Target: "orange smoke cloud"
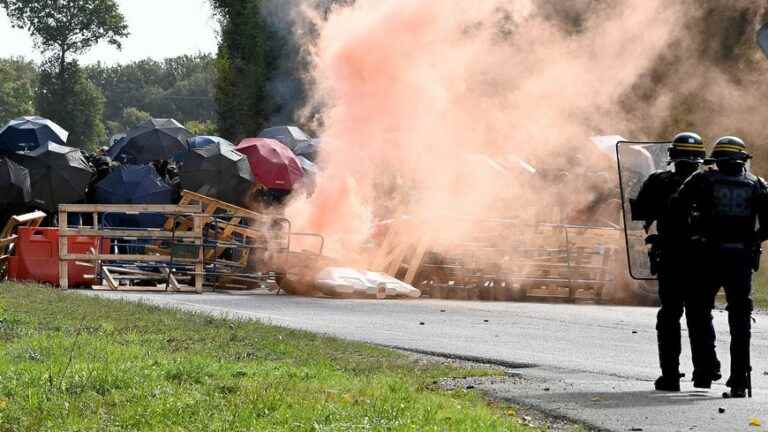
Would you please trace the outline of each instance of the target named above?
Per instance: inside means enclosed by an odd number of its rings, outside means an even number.
[[[596,9],[583,24],[584,30],[571,35],[543,16],[535,1],[501,0],[474,2],[358,0],[353,6],[335,8],[326,21],[318,23],[320,34],[314,46],[313,80],[316,84],[316,99],[323,100],[323,150],[320,163],[325,169],[314,197],[296,202],[286,211],[298,227],[323,234],[329,239],[329,253],[344,259],[358,256],[361,247],[370,237],[374,221],[402,215],[433,216],[430,228],[459,240],[471,227],[471,219],[490,216],[514,218],[549,210],[556,195],[541,182],[548,172],[568,171],[572,180],[585,173],[574,167],[574,155],[584,155],[583,163],[609,172],[613,166],[597,167],[588,137],[601,133],[621,133],[628,128],[629,116],[618,107],[622,97],[666,47],[679,30],[676,8],[661,0],[618,1],[615,7]],[[571,182],[570,201],[593,199],[589,181]],[[518,160],[528,161],[539,170],[534,176]]]

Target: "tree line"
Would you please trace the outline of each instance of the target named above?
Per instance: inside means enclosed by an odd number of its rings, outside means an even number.
[[[0,5],[10,18],[12,25],[29,32],[37,49],[43,54],[43,62],[35,63],[23,58],[0,58],[0,124],[20,115],[36,114],[53,119],[71,133],[67,144],[89,150],[109,143],[109,136],[125,131],[150,116],[174,118],[184,123],[195,133],[215,134],[216,105],[214,100],[215,62],[211,55],[185,55],[160,61],[148,59],[121,65],[80,65],[78,57],[100,42],[106,42],[120,49],[122,40],[129,35],[129,29],[115,0],[0,0]]]
[[[0,125],[13,118],[36,113],[54,119],[73,134],[69,141],[73,146],[90,149],[107,143],[108,137],[125,131],[151,116],[175,118],[197,133],[215,133],[216,107],[214,98],[215,62],[212,55],[186,55],[158,61],[148,59],[121,65],[96,64],[84,66],[67,61],[61,75],[47,67],[23,58],[0,58]]]

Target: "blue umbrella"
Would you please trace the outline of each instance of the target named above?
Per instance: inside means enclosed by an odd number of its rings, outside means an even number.
[[[210,147],[214,145],[219,145],[223,148],[235,149],[235,145],[223,138],[215,136],[196,136],[191,138],[187,142],[187,150],[191,151]],[[183,162],[184,156],[187,152],[188,151],[182,152],[175,154],[173,159],[179,166]]]
[[[189,139],[187,143],[188,150],[193,150],[208,147],[212,145],[219,144],[233,148],[236,146],[224,138],[213,136],[196,136]]]
[[[154,167],[150,165],[123,165],[116,169],[95,186],[95,201],[100,204],[172,204],[173,198],[173,190],[167,183],[160,178]],[[155,214],[127,215],[117,215],[107,214],[104,219],[104,225],[114,227],[137,228],[159,228],[164,224],[165,220],[164,216]]]
[[[51,142],[62,145],[65,144],[68,137],[68,132],[52,121],[41,117],[33,116],[21,117],[11,120],[0,132],[0,152],[11,153],[18,151],[27,151],[36,149],[44,144]]]

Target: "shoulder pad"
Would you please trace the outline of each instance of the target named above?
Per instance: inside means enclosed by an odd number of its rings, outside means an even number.
[[[759,176],[754,176],[756,175],[751,174],[755,179],[760,188],[765,191],[768,191],[768,182],[766,182],[766,180]]]
[[[653,172],[647,177],[646,182],[653,183],[657,182],[658,181],[663,181],[669,178],[671,174],[674,174],[670,171],[664,170],[658,170]]]

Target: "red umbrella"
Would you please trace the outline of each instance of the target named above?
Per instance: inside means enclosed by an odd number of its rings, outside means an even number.
[[[291,190],[295,184],[301,180],[304,174],[299,161],[288,147],[276,140],[265,138],[246,138],[235,149],[247,156],[253,175],[258,182],[270,189],[276,189]]]

